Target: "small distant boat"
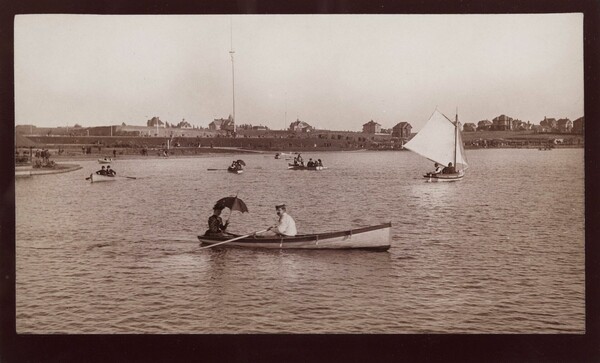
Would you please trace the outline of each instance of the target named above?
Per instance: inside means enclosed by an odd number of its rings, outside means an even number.
[[[330,250],[356,249],[363,250],[386,251],[390,248],[391,238],[391,223],[384,223],[384,224],[334,232],[296,235],[292,237],[284,236],[250,236],[228,243],[222,244],[223,247],[241,247],[275,249],[307,249]],[[202,245],[206,246],[229,240],[241,236],[233,235],[219,236],[203,235],[198,237]]]
[[[239,174],[243,173],[243,169],[241,168],[230,167],[232,166],[228,167],[227,171],[231,173]]]
[[[298,153],[285,153],[281,152],[283,153],[276,153],[275,155],[275,159],[283,159],[290,160]]]
[[[291,170],[307,170],[318,171],[325,170],[328,168],[324,166],[312,166],[300,165],[288,164],[288,169]]]
[[[436,174],[428,173],[422,176],[429,182],[446,182],[462,180],[465,175],[465,171],[468,167],[461,135],[460,130],[460,123],[456,114],[456,120],[452,121],[436,109],[423,128],[410,140],[403,147],[414,152],[432,161],[447,167],[451,162],[456,171],[452,173],[443,173]]]
[[[15,177],[30,177],[32,176],[31,171],[27,170],[16,170],[15,173]]]
[[[102,175],[98,174],[92,173],[89,178],[89,180],[93,183],[101,182],[114,181],[118,179],[117,177],[113,176]]]
[[[98,161],[99,163],[104,164],[112,163],[113,162],[112,158],[109,158],[105,157],[103,158],[99,158]]]

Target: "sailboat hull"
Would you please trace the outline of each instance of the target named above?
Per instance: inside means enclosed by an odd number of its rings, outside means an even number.
[[[463,179],[465,173],[462,171],[458,173],[446,174],[438,174],[434,175],[428,174],[423,175],[423,176],[426,180],[426,182],[450,182],[459,181]]]

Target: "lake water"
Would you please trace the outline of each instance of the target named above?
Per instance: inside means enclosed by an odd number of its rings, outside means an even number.
[[[432,168],[432,163],[411,152],[335,152],[302,155],[322,159],[329,170],[318,172],[286,170],[286,161],[273,159],[273,153],[189,158],[119,160],[112,164],[119,174],[138,178],[91,184],[84,179],[100,167],[95,160],[78,162],[83,168],[77,171],[16,180],[16,320],[18,333],[550,333],[585,333],[584,173],[583,149],[546,150],[467,150],[471,167],[463,181],[452,183],[425,183],[419,175]],[[388,252],[219,249],[199,250],[196,236],[204,232],[215,200],[237,194],[249,206],[249,213],[233,212],[229,231],[246,234],[276,223],[274,205],[285,202],[301,233],[322,232],[392,222],[392,246]],[[223,168],[239,157],[247,163],[245,174],[237,175],[206,168]]]

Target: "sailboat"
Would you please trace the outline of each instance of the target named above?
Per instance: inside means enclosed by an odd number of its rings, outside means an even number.
[[[452,162],[453,172],[448,172],[447,168],[441,173],[428,173],[422,176],[429,182],[445,182],[462,180],[468,167],[462,140],[460,129],[460,125],[457,114],[455,121],[451,120],[436,109],[422,129],[410,140],[403,147],[414,152],[430,160],[443,166],[448,166]]]

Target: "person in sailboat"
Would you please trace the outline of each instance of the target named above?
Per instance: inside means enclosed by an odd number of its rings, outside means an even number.
[[[442,169],[441,165],[436,162],[434,165],[435,169],[433,172],[429,172],[428,175],[436,175],[442,173],[443,169]]]
[[[452,162],[449,162],[448,166],[443,169],[442,172],[444,174],[451,174],[456,173],[455,167],[453,166]]]
[[[208,220],[208,225],[209,229],[205,233],[205,235],[222,235],[228,227],[229,222],[223,223],[222,219],[220,216],[224,207],[224,205],[216,203],[213,208],[213,215],[210,216]]]

